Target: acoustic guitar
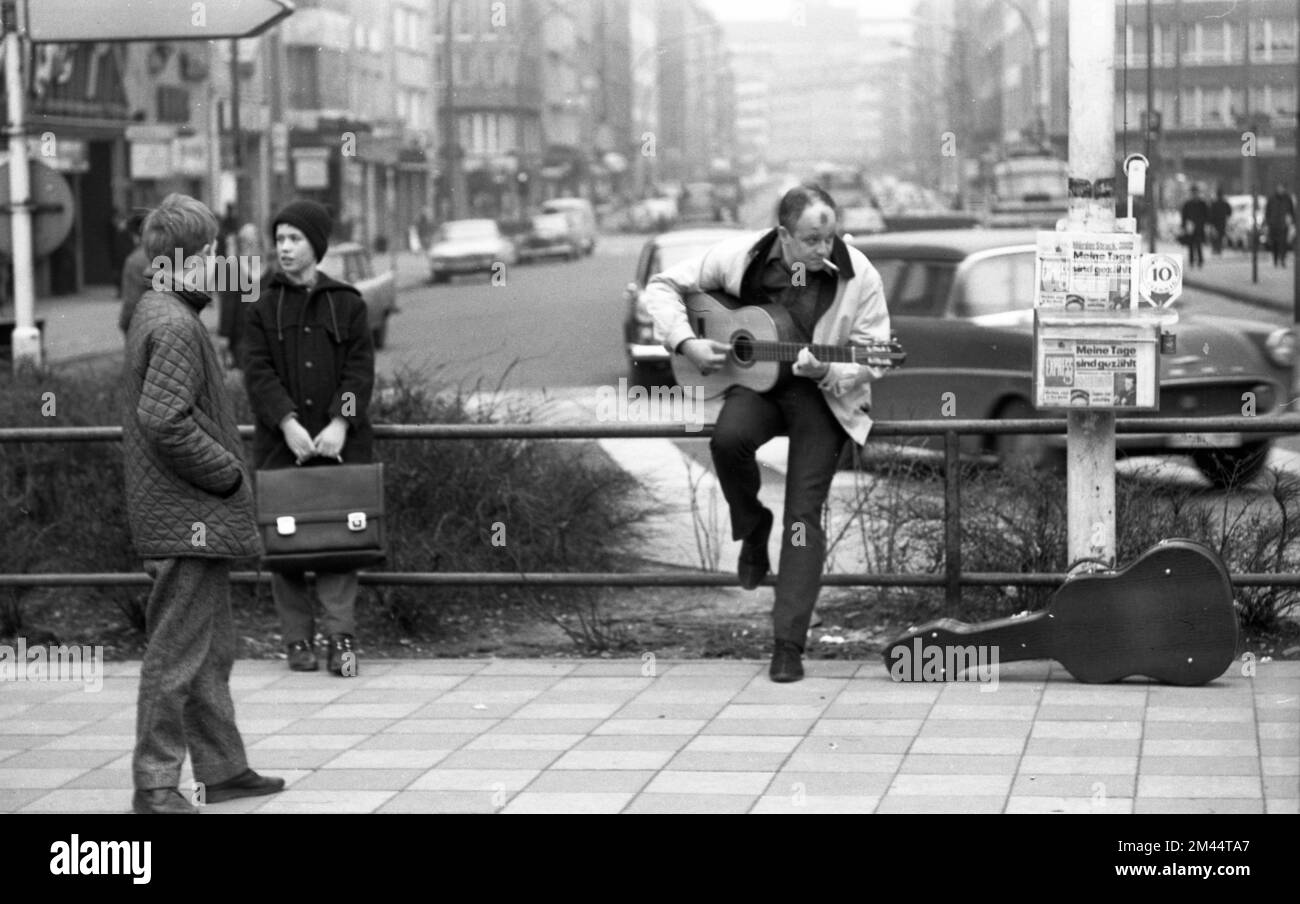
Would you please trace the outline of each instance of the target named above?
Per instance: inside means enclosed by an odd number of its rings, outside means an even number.
[[[703,386],[705,398],[717,398],[732,386],[741,385],[758,392],[766,392],[791,375],[791,365],[805,347],[822,363],[858,363],[881,368],[900,367],[907,355],[895,339],[859,346],[800,343],[791,315],[779,304],[746,305],[724,292],[694,293],[686,299],[687,316],[697,338],[713,340],[728,345],[727,361],[720,370],[705,376],[682,353],[675,354],[672,365],[677,382],[683,386]]]
[[[922,678],[911,666],[919,655],[932,663],[985,664],[993,657],[978,654],[996,652],[995,663],[1039,659],[1055,659],[1080,683],[1108,683],[1139,675],[1173,685],[1196,686],[1216,679],[1229,668],[1236,652],[1238,629],[1230,581],[1221,558],[1210,548],[1190,539],[1169,539],[1161,542],[1121,571],[1080,575],[1066,580],[1043,611],[972,625],[945,618],[913,629],[885,647],[884,662],[896,680],[956,680],[961,669],[934,670]]]

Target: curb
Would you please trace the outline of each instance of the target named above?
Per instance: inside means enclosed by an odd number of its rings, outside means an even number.
[[[1223,296],[1238,302],[1282,313],[1291,313],[1294,309],[1293,305],[1255,292],[1230,288],[1207,282],[1203,282],[1195,278],[1189,279],[1184,274],[1184,286]]]

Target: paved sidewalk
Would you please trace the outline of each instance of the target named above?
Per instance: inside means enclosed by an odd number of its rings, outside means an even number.
[[[1274,268],[1270,253],[1261,250],[1258,261],[1258,282],[1252,282],[1251,256],[1247,251],[1224,248],[1222,255],[1216,256],[1206,245],[1204,268],[1188,269],[1186,248],[1176,243],[1161,241],[1157,246],[1159,251],[1175,254],[1183,261],[1185,287],[1211,291],[1242,302],[1282,312],[1292,312],[1294,308],[1295,286],[1294,275],[1295,256],[1289,253],[1286,268]]]
[[[1240,663],[1206,688],[1178,688],[1138,682],[1080,685],[1051,663],[1015,663],[1001,667],[997,683],[895,684],[881,662],[810,661],[808,678],[798,684],[772,685],[759,661],[657,662],[648,655],[624,660],[363,660],[359,678],[287,672],[284,662],[239,661],[233,676],[238,715],[255,769],[286,778],[290,786],[279,795],[208,806],[210,813],[473,812],[915,812],[1300,813],[1300,662],[1260,662],[1251,678]],[[0,812],[126,812],[139,662],[108,664],[101,690],[92,694],[69,682],[0,683]]]

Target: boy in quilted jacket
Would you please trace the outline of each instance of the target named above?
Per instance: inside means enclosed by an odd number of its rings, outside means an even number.
[[[209,208],[191,197],[172,193],[143,222],[142,244],[154,267],[151,288],[141,297],[127,330],[123,417],[127,512],[133,542],[153,582],[146,611],[148,643],[140,675],[133,771],[133,810],[138,813],[195,813],[199,811],[177,788],[187,749],[198,788],[193,798],[202,804],[278,792],[285,781],[261,776],[249,768],[237,725],[228,682],[236,651],[230,600],[229,577],[232,559],[261,553],[240,438],[219,357],[199,314],[209,302],[218,223]]]

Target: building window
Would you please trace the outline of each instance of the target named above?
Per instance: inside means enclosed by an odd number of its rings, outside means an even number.
[[[189,92],[185,89],[179,87],[162,85],[157,87],[157,118],[159,122],[178,123],[188,123],[190,118],[189,103]]]

